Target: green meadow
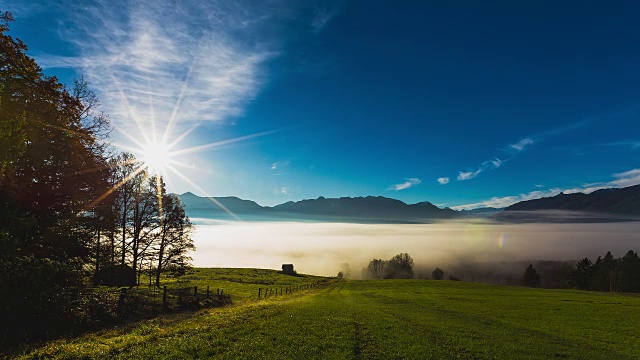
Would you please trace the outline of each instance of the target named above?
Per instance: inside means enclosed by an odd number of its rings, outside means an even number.
[[[258,291],[262,288],[262,296],[268,288],[274,297],[276,291],[286,292],[287,287],[298,288],[326,281],[325,277],[306,275],[289,276],[275,270],[246,268],[194,268],[185,275],[177,277],[163,277],[163,284],[171,289],[198,287],[200,293],[206,292],[207,285],[213,295],[220,289],[225,294],[230,295],[233,302],[239,304],[258,298]]]
[[[273,271],[246,269],[196,269],[193,273],[175,281],[204,284],[216,281],[233,286],[228,289],[234,300],[234,291],[238,291],[238,301],[229,306],[160,317],[70,339],[59,339],[24,350],[18,357],[25,359],[48,358],[78,359],[93,358],[107,359],[172,358],[261,359],[283,358],[306,359],[634,359],[640,358],[640,297],[614,294],[566,290],[550,290],[497,286],[464,282],[417,280],[378,280],[372,281],[332,280],[319,286],[286,295],[257,300],[257,287],[311,283],[322,279],[315,277],[289,277]]]

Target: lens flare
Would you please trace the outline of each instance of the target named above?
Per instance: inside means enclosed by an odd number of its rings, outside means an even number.
[[[503,248],[505,247],[507,242],[507,238],[505,234],[502,234],[498,237],[497,242],[498,248],[502,249]]]

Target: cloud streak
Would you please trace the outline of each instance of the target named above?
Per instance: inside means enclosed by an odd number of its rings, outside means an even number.
[[[602,144],[600,145],[607,146],[614,146],[629,147],[633,149],[640,149],[640,140],[636,141],[623,141],[608,143]]]
[[[534,140],[530,138],[526,138],[522,139],[516,143],[509,145],[510,148],[519,152],[523,151],[527,147],[533,144],[534,144]]]
[[[457,181],[463,181],[470,180],[476,177],[485,171],[500,168],[504,162],[511,160],[521,153],[527,150],[534,145],[550,137],[556,136],[568,131],[577,129],[587,125],[592,120],[586,119],[581,121],[531,136],[525,137],[514,143],[507,146],[502,150],[504,158],[502,159],[496,157],[481,164],[476,170],[472,171],[467,170],[458,172]]]
[[[407,189],[415,186],[421,183],[421,180],[417,178],[407,178],[405,182],[393,185],[390,186],[387,190],[399,191]]]
[[[290,161],[282,161],[280,162],[274,162],[269,169],[274,170],[288,166],[290,163]]]
[[[75,16],[70,19],[71,29],[61,35],[79,50],[78,56],[66,57],[46,55],[38,56],[39,63],[45,68],[73,68],[81,72],[102,101],[104,109],[110,113],[115,125],[128,131],[134,123],[141,130],[172,131],[174,126],[186,127],[205,122],[217,122],[242,114],[247,103],[254,98],[265,80],[263,64],[276,53],[261,44],[237,34],[256,34],[260,29],[265,18],[221,2],[197,3],[146,0],[134,2],[103,1],[84,6],[68,4]]]
[[[310,24],[312,29],[316,34],[321,32],[333,19],[337,15],[341,12],[343,5],[339,2],[332,2],[330,7],[318,8],[314,9],[312,19]]]
[[[522,201],[537,199],[545,197],[551,197],[563,193],[567,194],[576,193],[590,193],[597,190],[611,188],[621,188],[640,184],[640,169],[633,169],[625,172],[613,174],[613,180],[605,182],[585,184],[579,187],[567,188],[555,188],[544,190],[538,190],[523,194],[503,197],[493,197],[484,201],[451,207],[455,210],[468,210],[477,208],[488,207],[503,208]]]
[[[500,159],[496,158],[491,160],[483,162],[477,170],[473,171],[461,171],[458,173],[457,180],[460,181],[464,181],[472,179],[476,177],[483,172],[489,170],[496,169],[502,166],[502,165],[505,160]]]
[[[440,185],[444,185],[449,183],[450,181],[451,180],[447,177],[440,177],[442,178],[438,178],[437,181]]]

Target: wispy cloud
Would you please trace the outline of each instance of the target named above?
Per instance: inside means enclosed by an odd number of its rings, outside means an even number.
[[[481,169],[479,169],[473,172],[459,172],[457,178],[458,181],[462,181],[469,180],[474,178],[478,175],[484,170]]]
[[[531,138],[526,138],[522,139],[516,143],[509,145],[510,148],[515,150],[519,152],[523,151],[528,146],[534,144],[534,140]]]
[[[640,149],[640,140],[636,141],[624,141],[614,142],[602,144],[600,145],[607,146],[616,146],[629,147],[635,149]]]
[[[555,188],[554,189],[533,191],[528,193],[503,197],[493,197],[487,200],[481,202],[462,205],[451,207],[455,210],[468,210],[478,208],[486,207],[503,208],[521,201],[523,201],[558,195],[562,190]]]
[[[447,177],[441,177],[437,179],[437,181],[440,185],[444,185],[449,183],[450,181],[451,180]]]
[[[82,73],[101,99],[104,109],[109,112],[116,126],[127,129],[133,124],[149,133],[155,127],[158,132],[171,131],[174,126],[190,126],[203,122],[215,122],[242,114],[247,103],[254,98],[265,80],[263,64],[276,53],[256,40],[254,34],[259,33],[265,19],[258,6],[253,12],[223,1],[206,3],[145,0],[125,3],[104,0],[85,5],[67,4],[70,8],[68,12],[74,14],[61,37],[72,43],[79,51],[78,57],[41,56],[37,59],[43,67],[73,68]]]
[[[497,158],[483,162],[478,169],[474,171],[461,171],[458,173],[457,180],[462,181],[469,180],[474,178],[486,170],[490,170],[495,169],[501,167],[504,161],[500,159]]]
[[[269,169],[274,170],[288,166],[290,163],[290,161],[282,161],[280,162],[274,162]]]
[[[564,191],[566,193],[576,193],[580,192],[585,193],[589,193],[598,190],[609,188],[618,188],[632,186],[640,184],[640,169],[635,169],[620,173],[613,174],[614,180],[607,182],[593,183],[585,184],[580,187],[571,188]]]
[[[480,174],[488,170],[496,169],[501,167],[503,163],[511,160],[521,153],[527,150],[534,145],[545,140],[550,137],[556,136],[568,131],[582,127],[588,124],[592,120],[587,119],[567,125],[543,132],[536,135],[525,137],[514,143],[508,145],[502,149],[501,159],[497,157],[493,159],[484,162],[475,170],[466,170],[458,172],[457,181],[464,181],[472,179],[476,177]]]
[[[576,187],[563,189],[559,188],[555,188],[544,190],[538,190],[523,194],[503,197],[493,197],[487,200],[481,202],[462,205],[451,207],[455,210],[472,209],[484,207],[492,207],[501,208],[509,206],[518,202],[554,196],[563,193],[569,194],[572,193],[590,193],[597,190],[609,188],[621,188],[640,184],[640,169],[634,169],[625,172],[613,174],[613,180],[607,182],[591,183]]]
[[[393,185],[392,185],[386,190],[389,190],[398,191],[407,189],[417,185],[421,183],[421,180],[417,178],[407,178],[405,182]]]
[[[340,7],[335,7],[331,8],[315,9],[314,14],[311,24],[311,26],[315,33],[318,33],[323,30],[340,11]]]

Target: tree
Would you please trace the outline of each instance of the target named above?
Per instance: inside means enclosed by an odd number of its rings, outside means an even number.
[[[339,271],[337,275],[337,278],[342,279],[344,276],[343,272],[341,271]]]
[[[575,269],[571,271],[569,275],[568,280],[569,285],[578,289],[585,290],[590,290],[592,279],[593,273],[592,262],[588,258],[584,258],[576,264]]]
[[[340,272],[342,272],[344,277],[346,278],[350,278],[351,276],[351,269],[349,263],[342,263],[340,266]]]
[[[624,292],[640,292],[640,259],[639,255],[635,251],[629,250],[621,259],[621,273],[620,290]]]
[[[191,237],[193,226],[186,214],[184,206],[176,194],[164,194],[162,202],[163,212],[160,221],[160,230],[156,244],[157,257],[155,286],[160,286],[160,276],[163,270],[168,269],[176,270],[185,268],[189,263],[191,259],[188,255],[188,251],[196,250]]]
[[[531,263],[526,269],[523,276],[523,285],[529,287],[540,287],[540,276]]]
[[[374,259],[369,262],[366,272],[368,277],[374,279],[381,279],[385,276],[387,264],[387,262],[381,259]]]
[[[0,298],[0,333],[17,337],[42,335],[61,322],[71,308],[69,301],[65,296],[65,288],[84,285],[84,266],[91,261],[93,250],[92,243],[96,237],[96,212],[92,205],[93,201],[107,191],[107,169],[99,140],[106,128],[96,125],[100,121],[87,112],[87,105],[81,91],[72,94],[54,77],[45,76],[35,61],[26,55],[27,47],[23,42],[8,35],[11,13],[0,13],[0,219],[3,225],[0,231],[0,287],[13,289]]]
[[[364,272],[366,273],[366,277],[374,279],[390,279],[413,278],[413,269],[414,263],[412,258],[406,253],[401,253],[396,255],[389,260],[375,259],[371,260]]]
[[[395,279],[400,278],[413,278],[414,276],[413,270],[414,262],[408,253],[401,253],[396,255],[388,261],[387,267],[386,269],[385,278],[391,278]]]
[[[437,267],[432,271],[432,279],[435,280],[443,280],[444,278],[444,271],[441,269]]]

